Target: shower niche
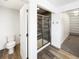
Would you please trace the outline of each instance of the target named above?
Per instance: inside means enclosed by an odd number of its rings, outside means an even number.
[[[37,44],[38,48],[39,49],[50,42],[50,34],[51,22],[50,24],[51,20],[51,13],[40,8],[38,11],[37,18],[37,42],[38,46]]]

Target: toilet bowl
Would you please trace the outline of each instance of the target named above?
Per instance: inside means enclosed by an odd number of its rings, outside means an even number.
[[[13,54],[14,53],[15,41],[10,41],[12,42],[8,42],[6,45],[6,47],[9,51],[8,52],[9,54]]]
[[[14,40],[14,37],[8,37],[8,41],[6,45],[6,47],[8,50],[8,54],[13,54],[14,52],[14,48],[16,44]]]

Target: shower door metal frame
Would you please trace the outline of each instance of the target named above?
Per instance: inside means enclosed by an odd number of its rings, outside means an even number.
[[[36,16],[42,16],[42,29],[41,27],[42,31],[41,30],[42,33],[43,34],[43,29],[44,19],[46,17],[50,18],[49,20],[48,27],[49,31],[48,34],[49,32],[48,37],[49,39],[47,43],[43,44],[43,40],[44,39],[42,39],[42,46],[39,48],[38,49],[38,50],[50,42],[51,42],[51,36],[50,35],[52,34],[49,33],[51,29],[51,18],[50,16],[47,16],[39,14]],[[42,38],[44,37],[43,36],[42,34]],[[37,40],[38,40],[38,39],[37,38]]]

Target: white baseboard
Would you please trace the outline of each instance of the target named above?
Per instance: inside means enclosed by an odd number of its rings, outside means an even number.
[[[61,45],[63,44],[66,39],[67,39],[70,34],[69,34],[65,37],[64,38],[61,42]],[[61,46],[59,47],[61,48]]]

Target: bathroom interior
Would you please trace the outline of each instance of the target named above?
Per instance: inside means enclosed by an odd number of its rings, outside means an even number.
[[[45,10],[39,7],[37,9],[37,28],[38,26],[37,30],[37,34],[38,32],[37,37],[37,43],[38,45],[37,46],[38,50],[47,44],[50,43],[50,38],[51,40],[50,35],[51,23],[50,24],[51,20],[51,12]]]
[[[10,58],[16,59],[20,59],[21,58],[20,55],[20,14],[19,10],[17,10],[9,8],[2,6],[0,6],[0,59],[12,59]]]

